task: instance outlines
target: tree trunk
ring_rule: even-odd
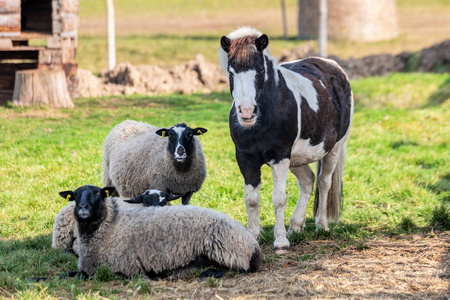
[[[371,42],[391,39],[397,37],[398,33],[398,28],[396,12],[396,0],[332,0],[327,2],[328,40],[342,40]],[[319,15],[319,5],[321,0],[298,0],[299,10],[298,21],[299,39],[315,39],[318,37]]]
[[[67,87],[65,72],[62,70],[37,70],[26,70],[16,71],[14,92],[13,97],[13,104],[19,106],[48,105],[57,108],[73,108],[74,106]]]

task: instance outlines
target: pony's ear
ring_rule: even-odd
[[[75,199],[75,195],[73,191],[63,191],[59,193],[59,195],[69,201],[74,201]]]
[[[263,52],[263,50],[267,47],[269,43],[269,39],[267,35],[265,34],[264,34],[255,40],[255,44],[258,51]]]
[[[207,129],[199,127],[196,128],[191,130],[193,130],[193,135],[202,135],[207,132]]]
[[[162,129],[158,129],[155,133],[158,135],[162,136],[162,138],[165,138],[168,132],[168,129],[164,128],[160,128]]]
[[[105,187],[101,189],[101,194],[103,198],[107,198],[111,197],[111,196],[115,191],[116,190],[115,187]]]
[[[223,35],[220,41],[221,45],[221,46],[224,51],[228,53],[230,51],[231,41],[228,37],[224,36]]]

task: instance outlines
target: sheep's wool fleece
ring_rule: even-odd
[[[74,211],[75,203],[72,203],[62,208],[55,218],[53,227],[52,242],[52,248],[60,249],[60,248],[68,252],[73,252],[78,255],[77,235],[78,237],[76,221],[74,215]]]
[[[118,209],[115,198],[106,199],[107,215],[98,230],[92,236],[87,238],[81,234],[79,238],[79,270],[85,271],[90,276],[94,274],[96,268],[102,264],[110,267],[117,273],[121,273],[126,276],[132,276],[141,273],[161,274],[187,265],[197,257],[203,255],[223,266],[241,271],[249,271],[251,258],[258,257],[257,268],[259,268],[260,249],[257,241],[243,225],[222,213],[190,205],[183,205],[160,207],[147,207],[137,206],[132,209]]]
[[[59,249],[63,249],[64,251],[73,253],[78,256],[78,232],[77,223],[74,216],[74,212],[75,202],[73,202],[68,205],[62,208],[58,214],[56,215],[53,227],[52,242],[52,248]],[[136,206],[134,204],[130,204],[126,202],[122,201],[122,199],[118,199],[117,204],[121,207],[127,208]]]
[[[163,138],[155,133],[159,128],[142,122],[128,120],[116,125],[105,140],[103,159],[103,186],[114,186],[121,197],[136,197],[151,188],[174,194],[183,195],[189,192],[195,192],[200,189],[206,177],[206,166],[204,156],[199,139],[194,136],[195,144],[194,161],[188,172],[178,172],[173,165],[173,159],[168,152],[168,138]]]

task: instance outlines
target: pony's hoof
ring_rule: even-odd
[[[275,254],[280,254],[278,255],[284,254],[288,254],[290,249],[289,246],[280,246],[278,247],[274,247]]]

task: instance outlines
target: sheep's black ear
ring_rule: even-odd
[[[155,133],[158,135],[162,136],[162,138],[165,138],[168,132],[168,129],[164,128],[160,128],[162,129],[158,129]]]
[[[105,187],[101,189],[101,194],[103,198],[109,198],[115,191],[116,190],[115,187]]]
[[[73,191],[63,191],[59,193],[59,195],[69,201],[74,201],[75,199],[75,195]]]
[[[202,135],[207,132],[207,129],[199,127],[196,128],[191,130],[193,130],[193,135]]]
[[[269,43],[269,39],[267,35],[265,34],[264,34],[255,40],[255,44],[258,51],[263,52],[263,50],[267,47]]]
[[[182,197],[182,195],[166,194],[165,193],[165,197],[166,201],[170,201],[175,200],[181,197]]]
[[[222,37],[220,41],[221,45],[221,46],[224,51],[228,53],[230,50],[231,43],[231,39],[227,38],[229,37],[223,36]]]
[[[122,201],[133,204],[139,203],[143,203],[144,195],[140,195],[140,196],[125,200]]]

